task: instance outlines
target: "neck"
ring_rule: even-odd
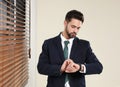
[[[70,39],[66,33],[67,32],[63,31],[62,34],[66,39]]]

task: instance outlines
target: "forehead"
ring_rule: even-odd
[[[81,21],[77,19],[72,18],[70,22],[69,23],[70,25],[74,25],[78,27],[80,27],[82,25],[82,21]]]

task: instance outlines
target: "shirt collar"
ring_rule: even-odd
[[[60,35],[62,42],[66,41],[70,41],[68,42],[73,43],[74,38],[66,39],[62,34],[62,32]]]

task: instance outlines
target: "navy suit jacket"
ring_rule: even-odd
[[[39,73],[41,74],[48,75],[47,86],[48,87],[64,87],[65,81],[65,77],[66,73],[62,73],[60,72],[61,66],[63,63],[65,59],[64,58],[63,50],[62,48],[60,35],[59,35],[55,37],[44,41],[44,43],[42,47],[42,51],[39,57],[39,61],[37,67]],[[81,40],[76,37],[73,42],[72,48],[71,51],[70,58],[76,63],[81,64],[85,64],[86,69],[86,73],[80,73],[79,71],[74,73],[69,74],[69,79],[70,87],[86,87],[85,84],[85,75],[92,74],[97,74],[101,73],[103,68],[101,63],[100,62],[96,57],[94,53],[93,53],[91,48],[89,42],[84,40]]]

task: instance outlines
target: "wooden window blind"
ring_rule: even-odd
[[[29,15],[30,11],[29,6],[30,8],[30,1],[28,0],[0,0],[0,87],[23,87],[27,84],[28,78],[28,67],[29,49],[30,45],[29,41],[30,37],[30,26],[29,28],[30,22],[30,17]]]

